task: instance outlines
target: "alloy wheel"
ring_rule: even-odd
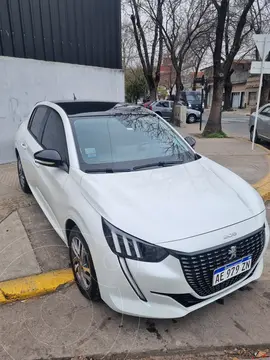
[[[76,278],[82,288],[86,291],[90,289],[92,282],[90,267],[90,264],[88,255],[83,243],[78,237],[73,237],[70,244],[71,248],[72,256],[71,260]]]
[[[194,123],[196,121],[196,117],[193,115],[189,115],[188,118],[188,122],[190,123]]]

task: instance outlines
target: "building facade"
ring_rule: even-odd
[[[124,75],[122,70],[121,47],[121,0],[0,0],[0,71],[1,75],[0,90],[0,122],[2,130],[0,134],[0,164],[15,160],[14,143],[14,138],[17,128],[24,119],[28,117],[31,110],[37,102],[45,100],[56,100],[87,99],[97,101],[124,101]]]
[[[234,71],[231,77],[232,87],[231,102],[231,106],[233,109],[242,108],[252,108],[256,105],[259,86],[259,76],[257,75],[250,74],[250,69],[252,60],[235,60],[232,66]],[[209,88],[208,89],[208,96],[207,100],[208,106],[211,106],[212,101],[213,89],[213,67],[211,66],[206,68],[202,69],[206,78],[208,79]]]
[[[121,0],[27,0],[23,1],[19,0],[0,0],[0,56],[5,56],[74,64],[120,69],[122,68],[121,49]]]

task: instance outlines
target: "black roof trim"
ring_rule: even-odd
[[[71,115],[87,113],[98,112],[102,112],[106,111],[111,110],[119,103],[115,102],[108,102],[88,101],[76,100],[70,101],[65,100],[61,101],[54,101],[52,102],[59,106],[65,111],[67,115]]]

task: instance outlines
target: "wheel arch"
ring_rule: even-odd
[[[66,220],[63,225],[64,230],[63,232],[65,236],[65,241],[68,246],[69,240],[69,236],[71,231],[74,226],[78,226],[77,227],[86,240],[87,237],[89,240],[89,230],[86,223],[85,222],[78,212],[74,209],[70,209]]]
[[[69,236],[72,229],[76,226],[78,225],[73,220],[69,218],[69,219],[66,220],[65,227],[65,232],[67,241],[68,243]]]

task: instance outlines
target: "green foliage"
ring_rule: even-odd
[[[143,98],[146,97],[148,90],[147,84],[143,73],[142,69],[138,67],[139,68],[134,68],[126,69],[125,76],[125,85],[126,101],[129,102],[133,103],[137,103],[139,99],[143,97]]]
[[[228,137],[227,134],[222,131],[218,132],[205,134],[203,134],[203,137],[208,138],[226,138]]]
[[[162,86],[159,86],[157,90],[158,94],[162,99],[166,99],[168,94],[167,91],[166,87]]]

